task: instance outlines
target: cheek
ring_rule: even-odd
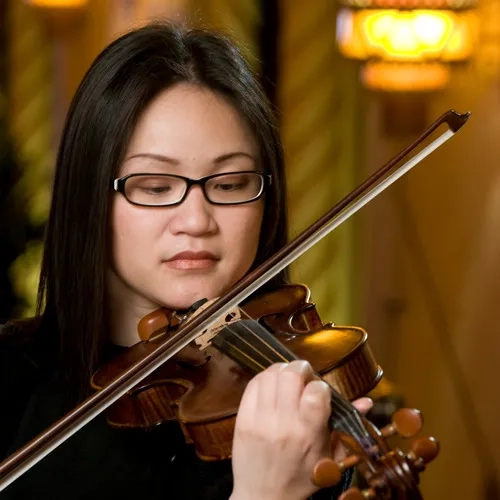
[[[260,233],[263,215],[263,205],[260,204],[254,207],[250,206],[243,206],[237,210],[227,222],[225,229],[225,243],[231,252],[233,261],[238,261],[237,268],[244,268],[245,273],[252,264],[255,258],[259,244]]]
[[[110,232],[112,236],[112,263],[116,266],[121,267],[125,264],[140,258],[145,249],[151,248],[152,237],[158,229],[158,219],[146,211],[128,204],[118,202],[113,206],[111,221],[112,226]]]

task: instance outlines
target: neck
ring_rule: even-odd
[[[121,346],[129,347],[140,341],[140,340],[137,330],[137,325],[141,318],[133,308],[128,308],[110,301],[110,307],[111,311],[110,318],[110,331],[111,329],[110,339],[113,344]]]
[[[137,294],[129,293],[127,289],[113,271],[110,271],[108,278],[108,294],[109,314],[110,340],[113,344],[126,347],[134,345],[140,341],[137,329],[139,321],[145,316],[159,307],[158,305],[146,300],[142,301],[138,300]]]

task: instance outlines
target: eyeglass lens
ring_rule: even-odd
[[[128,178],[125,183],[125,195],[131,202],[143,205],[165,205],[178,203],[184,196],[188,186],[186,179],[165,175],[152,175],[147,174]],[[260,195],[263,187],[263,179],[258,173],[230,173],[216,176],[208,179],[203,186],[207,198],[214,203],[226,204],[239,203],[252,200]]]

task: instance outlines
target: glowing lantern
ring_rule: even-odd
[[[467,61],[472,55],[477,35],[477,19],[474,9],[476,0],[466,0],[460,1],[418,0],[410,2],[403,0],[369,0],[358,2],[354,0],[344,0],[339,10],[337,18],[337,41],[340,52],[346,57],[366,61],[360,73],[362,81],[369,88],[379,90],[406,91],[428,91],[443,88],[449,80],[449,63]]]
[[[88,0],[27,0],[27,3],[35,7],[46,8],[64,9],[81,8],[86,6]]]
[[[57,38],[63,37],[72,33],[78,22],[80,22],[83,16],[86,11],[85,7],[87,6],[88,0],[25,0],[25,2],[39,12],[40,16],[45,22],[50,33]]]

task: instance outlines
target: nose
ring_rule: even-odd
[[[204,195],[201,186],[192,186],[183,202],[179,205],[172,208],[173,217],[170,222],[170,229],[173,234],[185,233],[194,236],[202,236],[208,234],[213,234],[217,229],[217,225],[213,215],[214,206],[207,201]]]

